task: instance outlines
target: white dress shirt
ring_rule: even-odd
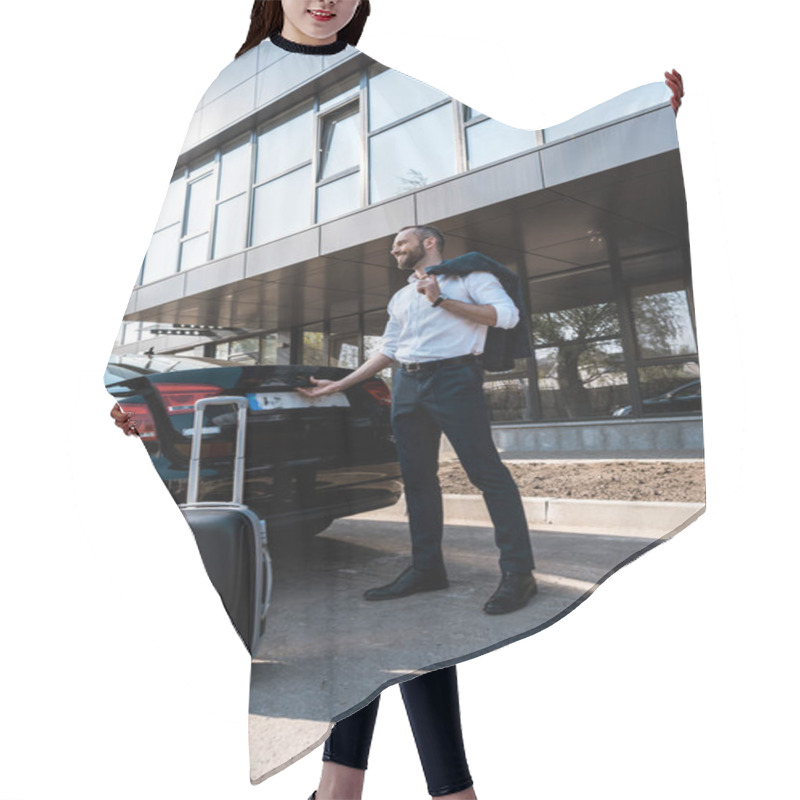
[[[412,273],[408,284],[394,295],[388,305],[389,320],[384,333],[380,350],[386,356],[402,363],[415,363],[483,353],[488,327],[472,321],[446,310],[442,305],[434,307],[425,295],[417,291],[418,278]],[[511,329],[519,322],[519,310],[514,302],[505,291],[497,277],[489,272],[475,271],[463,276],[451,275],[437,275],[441,291],[447,298],[473,304],[492,305],[497,313],[496,327]]]

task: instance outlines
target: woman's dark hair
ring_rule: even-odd
[[[280,0],[255,0],[251,13],[251,21],[249,30],[245,41],[236,54],[236,58],[255,47],[263,40],[282,31],[284,22],[283,10]],[[338,34],[338,39],[345,39],[348,44],[355,46],[359,40],[370,11],[370,0],[361,0],[352,19]]]

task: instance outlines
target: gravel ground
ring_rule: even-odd
[[[641,501],[705,502],[704,462],[700,460],[684,461],[624,461],[616,460],[583,462],[521,461],[506,462],[524,497],[537,497]],[[439,475],[443,492],[455,494],[478,494],[478,490],[470,483],[458,461],[441,463]]]

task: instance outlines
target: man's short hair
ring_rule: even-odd
[[[401,228],[401,231],[412,230],[419,236],[421,240],[431,237],[435,239],[437,248],[440,254],[443,253],[445,245],[445,238],[442,232],[437,227],[426,225],[412,225]]]

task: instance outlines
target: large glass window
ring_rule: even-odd
[[[329,365],[350,369],[356,369],[360,363],[360,345],[361,341],[359,319],[358,315],[350,316],[331,320],[329,338]]]
[[[638,368],[638,375],[642,400],[642,411],[644,415],[701,414],[701,388],[698,363],[694,360],[679,364],[657,365]],[[625,412],[620,411],[617,416],[626,416]]]
[[[320,322],[303,327],[301,331],[300,349],[301,349],[300,363],[309,366],[325,366],[327,361],[326,354],[326,343],[323,323]]]
[[[531,415],[529,405],[529,383],[527,374],[516,372],[512,374],[488,375],[483,385],[492,422],[503,422],[530,419]]]
[[[543,419],[583,419],[595,417],[611,416],[616,408],[629,400],[628,381],[623,359],[621,340],[607,340],[591,343],[576,341],[566,342],[554,347],[537,348],[535,352],[540,403]]]
[[[429,184],[454,174],[456,170],[455,140],[452,110],[448,104],[372,137],[370,141],[370,200],[374,203]]]
[[[609,268],[596,268],[562,276],[530,282],[531,321],[535,352],[539,397],[543,419],[579,419],[611,415],[619,405],[629,402],[628,378],[624,363],[620,332],[620,322]]]
[[[317,221],[322,222],[357,209],[361,204],[360,200],[361,190],[360,176],[358,172],[320,186],[317,191]]]
[[[321,118],[321,135],[319,179],[324,180],[344,171],[358,166],[360,159],[360,112],[357,104],[348,104],[346,107]]]
[[[307,166],[294,171],[282,177],[256,188],[254,196],[252,245],[256,245],[286,236],[310,225],[311,167]],[[291,202],[287,202],[287,198],[291,198]]]
[[[364,359],[365,361],[380,351],[383,333],[388,321],[388,314],[384,308],[363,314],[363,337]],[[392,370],[391,367],[386,367],[379,375],[391,387]]]
[[[446,95],[428,85],[394,70],[385,70],[371,76],[369,80],[369,101],[370,105],[369,122],[370,131],[376,130],[437,103],[449,99]]]
[[[208,245],[209,235],[205,233],[191,239],[185,240],[181,246],[180,270],[186,270],[204,263],[208,260]]]
[[[537,145],[535,132],[507,126],[493,119],[489,118],[468,126],[466,132],[469,170],[532,148]]]
[[[257,162],[256,183],[260,183],[302,163],[310,161],[314,137],[314,111],[310,108],[269,128],[259,135],[257,146]]]
[[[246,192],[250,181],[250,157],[251,147],[248,139],[237,146],[222,153],[220,159],[220,175],[218,199],[223,200]]]
[[[360,169],[362,141],[361,132],[361,116],[357,100],[324,116],[319,119],[320,142],[318,174],[317,178],[320,183],[317,193],[317,221],[321,222],[356,209],[361,205],[361,192]]]
[[[631,288],[631,306],[636,334],[637,356],[642,359],[694,354],[697,350],[686,293],[681,280],[671,282]]]
[[[267,129],[259,135],[257,143],[256,184],[253,200],[252,228],[251,245],[257,245],[288,235],[311,225],[312,178],[311,161],[314,138],[314,113],[310,105]]]
[[[185,175],[181,174],[170,183],[145,259],[142,276],[142,283],[149,283],[171,275],[177,271],[186,191]]]
[[[245,365],[254,365],[259,364],[259,349],[260,341],[259,337],[248,337],[229,342],[229,349],[227,357],[230,361]]]
[[[225,201],[217,205],[214,246],[214,258],[221,258],[244,249],[246,240],[247,202],[247,195],[243,194]]]
[[[191,236],[208,231],[211,217],[211,211],[214,202],[215,178],[213,174],[209,174],[198,180],[190,183],[188,187],[186,215],[184,225],[184,236]]]
[[[285,365],[291,363],[291,333],[288,331],[277,331],[264,335],[262,343],[262,363],[268,365]]]
[[[190,169],[187,184],[179,268],[185,270],[206,262],[209,257],[209,232],[211,228],[216,196],[217,176],[215,160],[210,157]]]
[[[178,257],[180,247],[181,231],[181,224],[179,222],[154,233],[146,256],[142,282],[146,284],[155,281],[173,274],[177,271]]]
[[[248,139],[221,154],[215,223],[213,257],[220,258],[242,250],[246,245],[247,223],[247,194],[250,181],[251,146]]]
[[[183,175],[171,181],[156,226],[156,230],[159,230],[170,225],[180,222],[183,214],[184,208],[186,181]]]

